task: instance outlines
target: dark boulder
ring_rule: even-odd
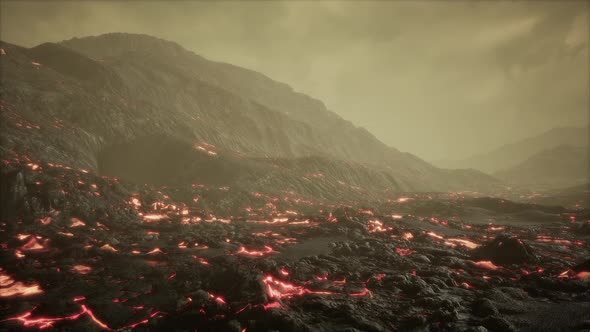
[[[538,259],[531,247],[523,241],[515,237],[511,237],[506,235],[501,235],[472,252],[472,258],[475,260],[489,260],[496,264],[506,265],[536,262]]]

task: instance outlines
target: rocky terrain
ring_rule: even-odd
[[[446,171],[379,142],[372,135],[331,113],[319,102],[255,72],[206,60],[171,43],[146,36],[113,34],[27,48],[1,43],[0,146],[0,330],[122,331],[540,331],[590,329],[590,209],[571,200],[535,202],[535,196],[516,202],[504,198],[530,195],[512,191],[500,181],[476,171]]]
[[[337,206],[299,198],[289,193],[277,197],[196,184],[183,187],[159,187],[131,184],[59,164],[37,163],[22,156],[4,160],[2,214],[2,327],[8,330],[51,329],[85,331],[115,330],[208,331],[387,331],[395,330],[468,331],[543,331],[588,329],[590,317],[589,210],[522,204],[494,198],[476,198],[455,194],[391,194],[370,206]]]

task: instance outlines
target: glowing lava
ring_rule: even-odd
[[[264,246],[265,250],[261,251],[253,250],[248,250],[244,247],[240,247],[239,251],[236,253],[244,255],[261,257],[269,254],[278,253],[272,247],[268,246]]]
[[[146,222],[155,222],[160,221],[164,219],[167,219],[168,217],[167,215],[155,214],[146,214],[148,215],[144,215],[143,217]]]
[[[94,323],[103,329],[108,330],[112,329],[107,325],[98,319],[92,311],[85,305],[81,305],[81,312],[67,316],[61,317],[43,317],[33,318],[31,317],[33,312],[36,308],[33,309],[19,316],[14,317],[6,319],[0,322],[11,321],[20,321],[24,327],[36,328],[40,329],[44,329],[52,327],[55,323],[63,321],[70,321],[79,319],[82,316],[86,314],[91,318]]]
[[[70,227],[82,227],[87,225],[81,220],[77,218],[71,218],[71,223]]]
[[[111,246],[112,245],[106,244],[101,247],[100,246],[100,250],[112,252],[118,252],[118,250]]]
[[[92,270],[93,269],[89,266],[83,265],[76,265],[72,267],[72,271],[79,274],[84,275],[89,274]]]
[[[337,294],[333,292],[323,291],[313,291],[301,286],[296,285],[276,279],[273,276],[269,275],[263,279],[263,283],[267,286],[267,293],[268,297],[274,299],[291,298],[297,296],[301,296],[305,294],[321,294],[326,295]]]
[[[399,254],[401,256],[408,256],[414,253],[414,251],[410,249],[406,248],[396,248],[395,250],[397,254]]]
[[[0,268],[0,286],[3,286],[0,289],[0,297],[22,297],[29,296],[37,294],[44,292],[43,291],[38,284],[25,285],[21,282],[17,282],[8,275],[6,274]]]
[[[48,249],[47,242],[48,244],[48,240],[43,240],[41,237],[37,236],[32,236],[27,243],[20,248],[21,250],[26,251],[40,251]]]
[[[445,244],[453,247],[457,245],[461,245],[466,247],[470,249],[474,249],[480,246],[479,245],[479,244],[473,242],[465,239],[455,238],[450,238],[445,241]]]
[[[435,233],[435,232],[430,231],[425,233],[430,236],[431,236],[431,237],[436,239],[443,240],[444,238],[440,235]]]
[[[394,229],[390,227],[385,227],[381,221],[377,220],[369,220],[368,223],[368,231],[371,233],[375,233],[384,232]]]
[[[473,262],[474,265],[481,268],[492,270],[496,270],[500,268],[501,267],[494,264],[490,261],[476,261],[478,262]]]

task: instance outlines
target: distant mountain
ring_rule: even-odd
[[[511,184],[516,184],[524,187],[542,189],[551,189],[571,187],[584,185],[590,181],[590,161],[589,156],[590,152],[587,147],[577,147],[569,145],[561,145],[556,147],[550,148],[537,153],[517,165],[501,171],[495,172],[493,175]]]
[[[439,169],[416,157],[385,145],[364,129],[356,127],[325,108],[323,104],[259,73],[231,65],[207,60],[171,42],[144,35],[116,33],[69,40],[58,44],[47,43],[29,49],[2,42],[1,70],[2,142],[0,149],[3,155],[14,153],[30,158],[82,168],[139,182],[166,184],[201,182],[224,186],[235,186],[250,190],[272,191],[291,190],[304,194],[327,198],[342,196],[344,192],[355,192],[365,197],[380,190],[411,191],[480,190],[499,185],[497,180],[476,171],[455,171]]]
[[[548,149],[564,145],[568,145],[576,147],[588,147],[590,139],[589,127],[562,127],[558,128],[554,128],[542,134],[502,146],[494,150],[476,155],[464,160],[444,161],[435,162],[436,166],[453,169],[462,168],[473,168],[491,174],[495,172],[513,167],[518,165],[534,155]]]

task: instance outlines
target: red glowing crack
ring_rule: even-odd
[[[264,246],[265,250],[248,250],[244,247],[240,247],[240,248],[237,253],[238,254],[246,255],[251,256],[257,256],[259,257],[264,256],[269,254],[278,253],[272,247],[268,246]]]

